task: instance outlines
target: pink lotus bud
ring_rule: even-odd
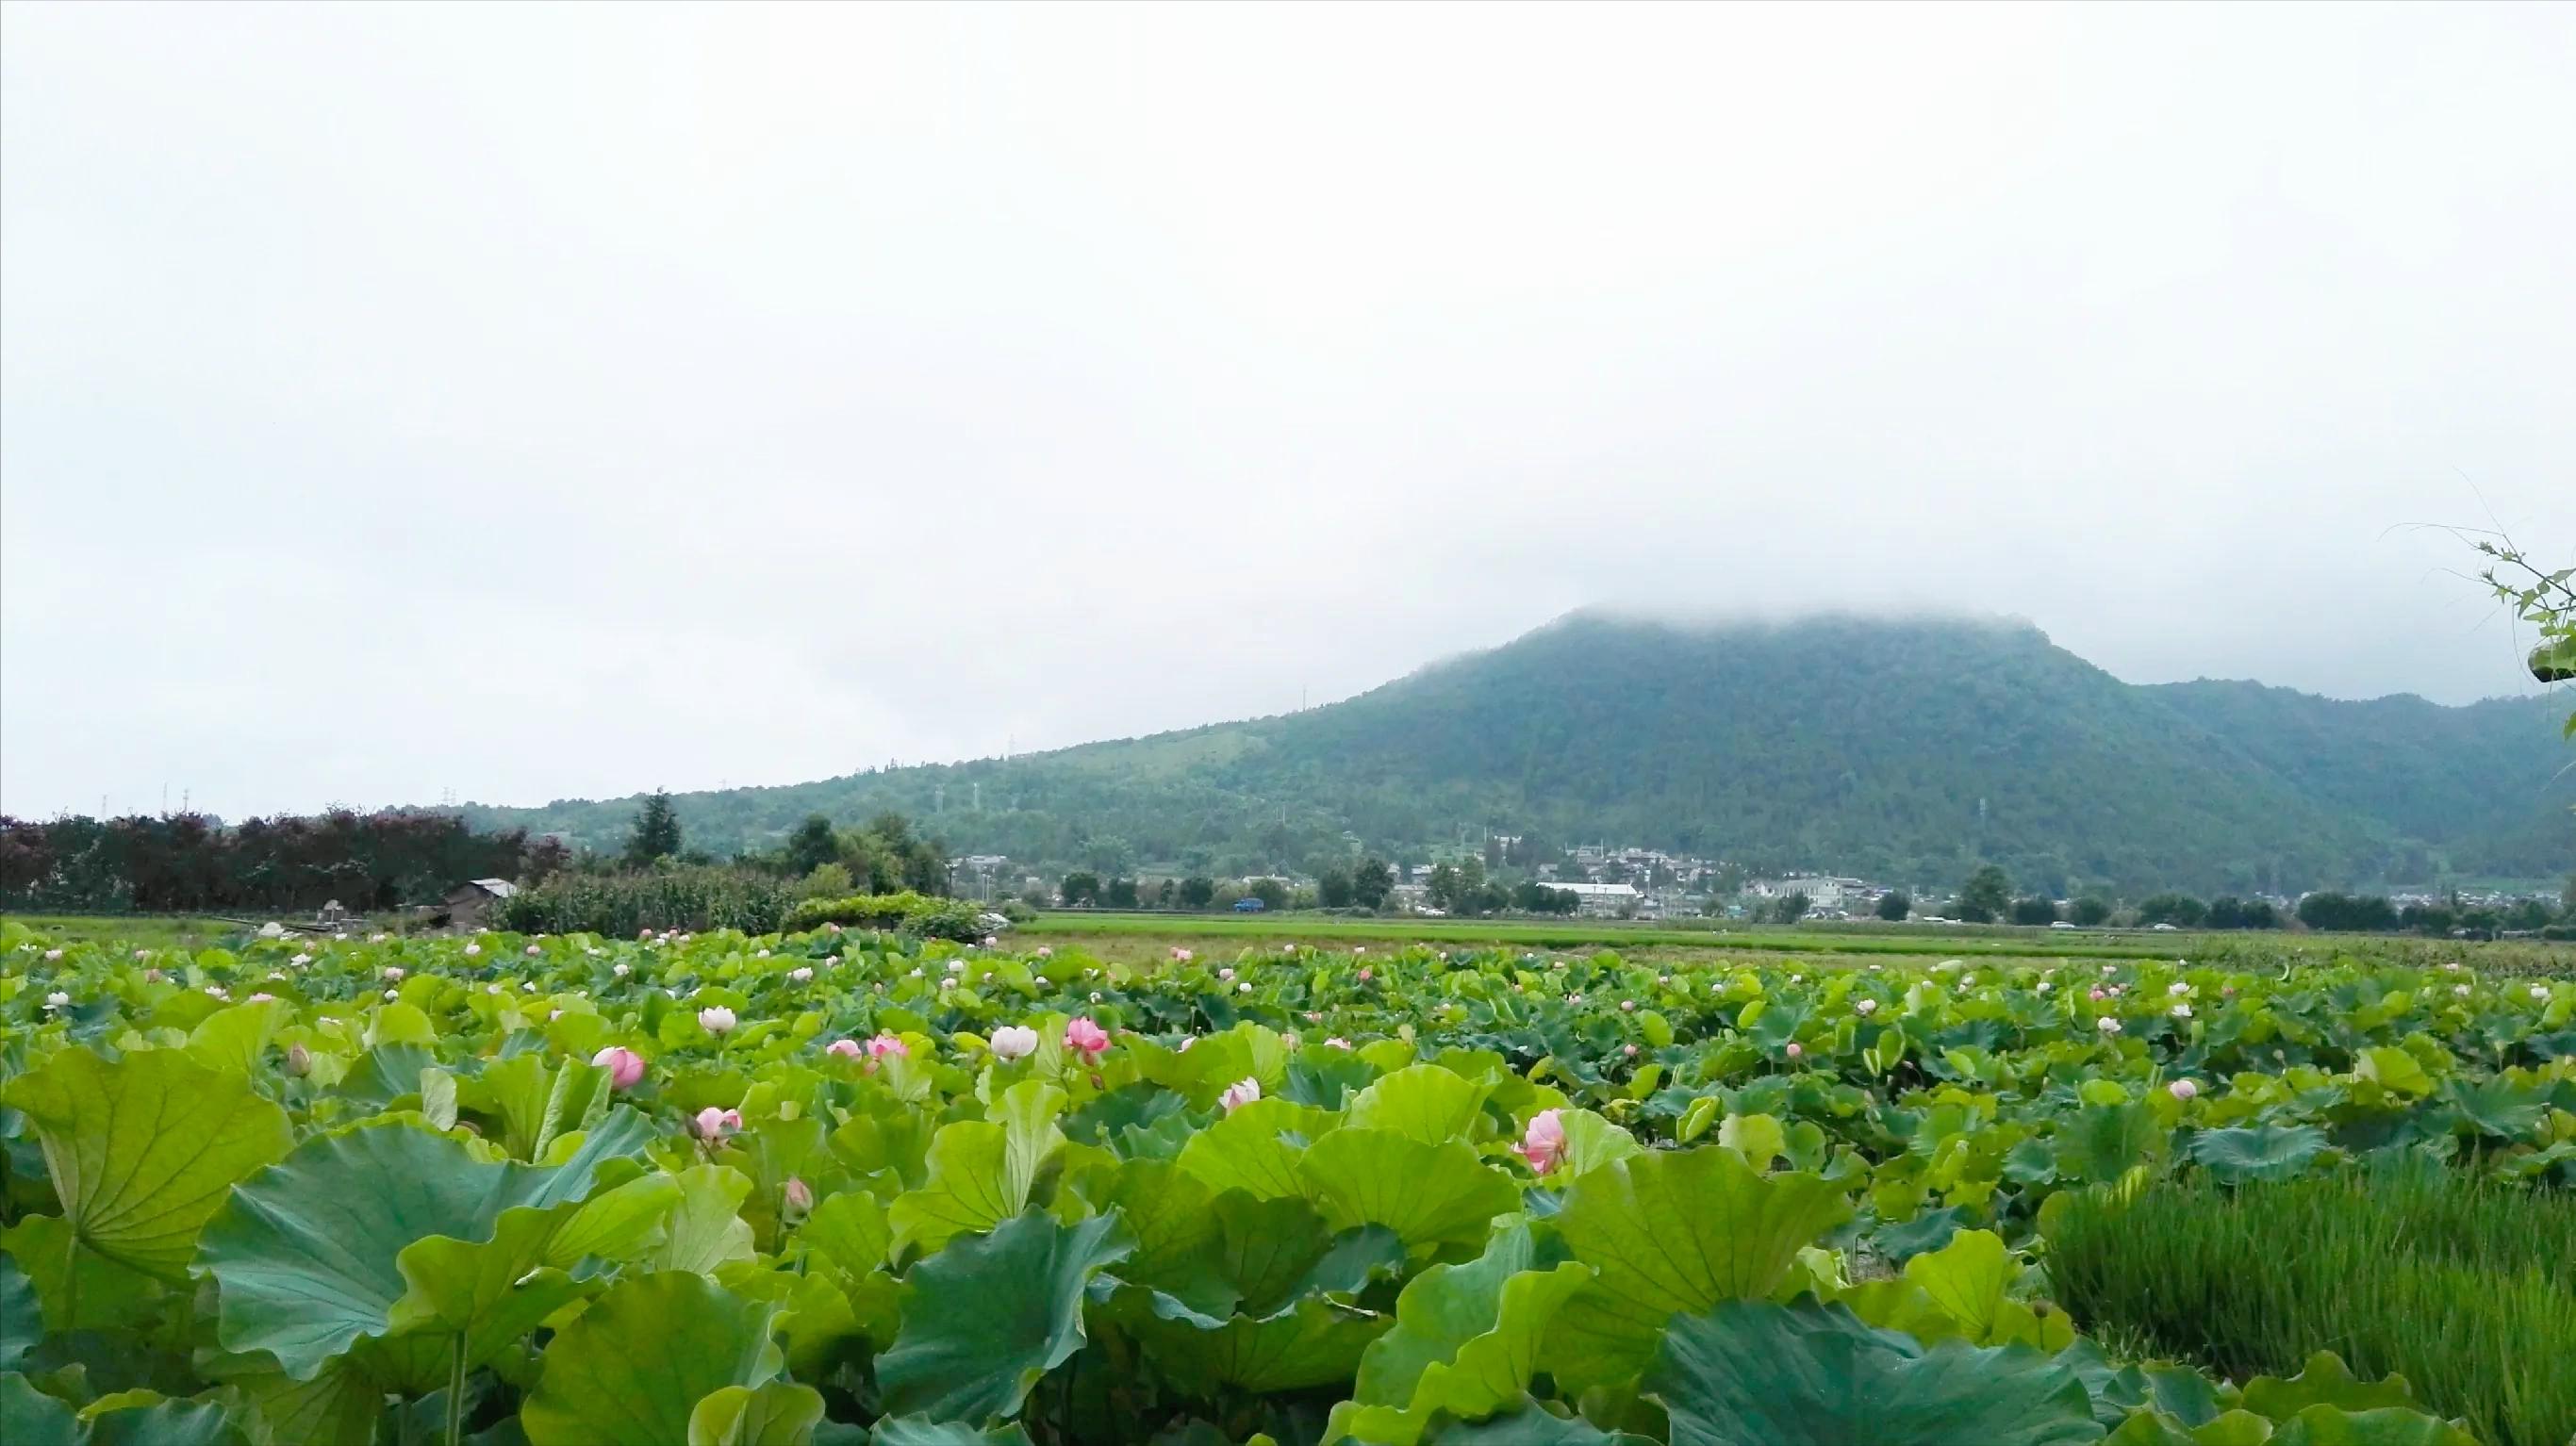
[[[1630,1043],[1623,1046],[1623,1055],[1628,1058],[1634,1058],[1638,1053],[1638,1048],[1634,1043]]]
[[[1620,1004],[1620,1009],[1624,1012],[1633,1013],[1637,1007],[1636,1002],[1632,999],[1623,999]]]
[[[640,940],[651,940],[654,936],[654,932],[649,926],[639,930],[637,937]]]
[[[2199,1091],[2195,1081],[2188,1078],[2173,1080],[2167,1087],[2170,1095],[2178,1101],[2188,1101],[2196,1097]]]
[[[630,1088],[640,1081],[646,1073],[646,1063],[643,1057],[631,1049],[619,1045],[601,1048],[591,1059],[592,1065],[608,1069],[613,1089],[622,1091]]]
[[[542,955],[543,951],[540,945],[532,943],[524,947],[524,953],[528,956],[533,957]]]
[[[1235,977],[1235,971],[1230,967],[1220,968],[1217,977],[1222,981],[1232,981]]]
[[[709,1106],[700,1111],[694,1119],[695,1132],[702,1141],[713,1143],[741,1128],[742,1120],[738,1111]]]
[[[1076,1018],[1068,1024],[1065,1036],[1065,1045],[1094,1060],[1110,1046],[1109,1037],[1101,1027],[1088,1018]]]
[[[788,1213],[803,1215],[811,1210],[814,1204],[814,1195],[811,1187],[799,1177],[790,1176],[783,1188],[783,1202]]]
[[[1366,984],[1373,980],[1373,969],[1364,967],[1358,971],[1356,978],[1359,983]]]
[[[835,1057],[855,1059],[865,1055],[865,1047],[856,1039],[842,1038],[834,1041],[826,1047],[826,1053]]]
[[[1035,956],[1042,959],[1051,958],[1053,953],[1051,947],[1040,946],[1035,952]]]
[[[144,973],[144,977],[147,982],[157,983],[164,981],[164,972],[158,968],[149,968]]]
[[[300,1077],[308,1075],[311,1068],[311,1054],[307,1046],[300,1041],[288,1045],[285,1054],[285,1068],[290,1075]]]
[[[1787,1044],[1785,1051],[1786,1057],[1793,1061],[1803,1058],[1803,1046],[1794,1040]]]
[[[1544,1175],[1550,1173],[1561,1159],[1566,1149],[1567,1139],[1562,1123],[1561,1110],[1549,1109],[1534,1115],[1526,1127],[1523,1141],[1513,1148],[1537,1174]]]
[[[1247,1077],[1225,1088],[1220,1097],[1220,1104],[1229,1113],[1261,1098],[1261,1091],[1256,1078]]]

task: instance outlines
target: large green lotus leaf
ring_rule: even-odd
[[[211,1014],[191,1031],[186,1052],[210,1068],[247,1077],[259,1072],[271,1035],[287,1005],[276,1000],[246,1002]]]
[[[680,1172],[681,1201],[666,1223],[666,1240],[641,1262],[649,1269],[710,1274],[727,1262],[750,1259],[755,1253],[752,1226],[738,1214],[753,1185],[749,1177],[726,1165],[705,1163]]]
[[[248,1437],[222,1405],[211,1401],[161,1400],[102,1411],[96,1402],[86,1412],[87,1446],[247,1446]]]
[[[1482,1257],[1465,1265],[1433,1265],[1407,1285],[1397,1301],[1397,1325],[1370,1345],[1358,1367],[1353,1400],[1335,1407],[1328,1439],[1347,1434],[1387,1446],[1411,1446],[1437,1410],[1470,1420],[1493,1414],[1526,1398],[1543,1332],[1558,1307],[1593,1276],[1590,1267],[1569,1263],[1547,1271],[1532,1270],[1536,1252],[1529,1230],[1523,1225],[1497,1234]]]
[[[1061,1151],[1067,1140],[1055,1122],[1066,1096],[1051,1086],[1032,1079],[1010,1087],[995,1103],[992,1120],[956,1121],[940,1128],[929,1147],[925,1184],[897,1198],[889,1213],[898,1252],[933,1252],[956,1236],[990,1230],[1025,1210],[1041,1169]]]
[[[703,1399],[728,1386],[759,1386],[776,1375],[783,1358],[769,1336],[775,1305],[737,1295],[692,1272],[663,1272],[624,1277],[554,1336],[543,1356],[543,1374],[519,1415],[531,1446],[669,1446],[689,1440],[693,1413]]]
[[[20,1372],[0,1373],[0,1440],[11,1446],[84,1446],[85,1433],[72,1405],[40,1391]]]
[[[2019,1273],[2019,1264],[1995,1234],[1982,1230],[1957,1231],[1943,1248],[1910,1257],[1900,1278],[1871,1282],[1843,1293],[1839,1299],[1870,1325],[1901,1330],[1926,1343],[1955,1338],[1974,1345],[2025,1344],[2050,1352],[2068,1347],[2076,1337],[2072,1322],[2062,1311],[2042,1314],[2007,1294]]]
[[[357,1340],[389,1334],[393,1307],[411,1290],[399,1266],[405,1247],[437,1235],[470,1244],[490,1240],[505,1210],[548,1210],[586,1195],[605,1161],[642,1148],[648,1132],[638,1115],[622,1110],[612,1113],[560,1167],[478,1162],[461,1141],[399,1124],[376,1125],[310,1139],[282,1161],[242,1184],[205,1230],[197,1266],[220,1286],[218,1339],[229,1351],[269,1351],[292,1378],[305,1381]]]
[[[906,1315],[893,1347],[877,1358],[878,1380],[886,1413],[977,1423],[1016,1415],[1032,1384],[1083,1346],[1082,1308],[1086,1287],[1100,1268],[1124,1258],[1133,1247],[1115,1216],[1094,1217],[1068,1227],[1034,1210],[979,1238],[959,1239],[913,1267]]]
[[[1521,1192],[1509,1177],[1487,1166],[1474,1149],[1461,1143],[1427,1144],[1389,1131],[1341,1128],[1319,1138],[1298,1162],[1298,1172],[1335,1231],[1370,1223],[1389,1227],[1418,1258],[1451,1245],[1481,1248],[1495,1216],[1518,1210]]]
[[[1480,1423],[1439,1420],[1422,1439],[1423,1446],[1652,1446],[1646,1438],[1623,1432],[1606,1432],[1579,1416],[1557,1416],[1533,1401],[1513,1413],[1496,1416]]]
[[[1259,1198],[1302,1196],[1308,1189],[1297,1168],[1305,1147],[1282,1136],[1302,1132],[1319,1120],[1328,1122],[1335,1117],[1285,1100],[1265,1098],[1242,1106],[1191,1137],[1178,1156],[1179,1167],[1197,1178],[1213,1193],[1237,1188]]]
[[[298,1381],[284,1374],[267,1355],[227,1356],[221,1366],[204,1368],[209,1377],[239,1388],[252,1406],[255,1425],[254,1440],[262,1446],[371,1446],[388,1391],[360,1356],[370,1353],[364,1343],[351,1354],[335,1358],[311,1380]]]
[[[1201,1180],[1168,1160],[1132,1159],[1122,1163],[1111,1188],[1099,1203],[1101,1212],[1117,1211],[1137,1244],[1120,1276],[1139,1283],[1158,1285],[1174,1279],[1193,1264],[1218,1235],[1218,1225],[1213,1210],[1213,1194]]]
[[[1336,1233],[1313,1207],[1297,1198],[1257,1199],[1241,1191],[1227,1191],[1204,1208],[1212,1229],[1189,1256],[1158,1261],[1150,1273],[1132,1258],[1122,1278],[1154,1289],[1156,1314],[1214,1329],[1236,1313],[1257,1318],[1280,1313],[1308,1295],[1357,1293],[1375,1276],[1401,1273],[1405,1256],[1403,1244],[1391,1230],[1373,1225]]]
[[[374,1045],[358,1058],[336,1089],[337,1094],[372,1111],[381,1111],[396,1099],[419,1091],[422,1070],[437,1066],[436,1052],[424,1045],[408,1043],[385,1043]]]
[[[2328,1404],[2311,1405],[2292,1416],[2270,1437],[2267,1446],[2478,1446],[2477,1438],[2467,1430],[2416,1410],[2394,1406],[2353,1412]]]
[[[875,1197],[860,1191],[848,1191],[825,1198],[816,1204],[793,1237],[803,1248],[811,1268],[829,1276],[845,1287],[885,1266],[892,1237],[884,1205]]]
[[[1569,1182],[1601,1167],[1643,1152],[1643,1147],[1633,1133],[1591,1110],[1563,1109],[1558,1117],[1567,1145],[1551,1176],[1553,1182]]]
[[[693,1411],[688,1425],[687,1446],[807,1446],[826,1408],[822,1395],[811,1387],[783,1381],[771,1381],[755,1388],[736,1385],[723,1387],[701,1399]]]
[[[2357,1412],[2388,1407],[2416,1408],[2418,1404],[2409,1382],[2401,1375],[2391,1375],[2376,1382],[2360,1381],[2336,1353],[2319,1351],[2310,1356],[2296,1377],[2258,1376],[2244,1385],[2242,1403],[2246,1409],[2276,1421],[2285,1421],[2311,1405],[2323,1404]]]
[[[1469,1079],[1438,1065],[1417,1064],[1379,1078],[1364,1089],[1349,1103],[1347,1121],[1350,1127],[1388,1130],[1429,1145],[1471,1139],[1493,1085]]]
[[[68,1049],[8,1083],[0,1100],[24,1112],[39,1134],[52,1183],[81,1244],[108,1260],[166,1279],[183,1278],[199,1234],[235,1182],[286,1155],[294,1142],[284,1110],[254,1093],[246,1076],[209,1068],[177,1050],[132,1052],[114,1064],[84,1049]]]
[[[591,1195],[574,1210],[546,1246],[545,1264],[567,1270],[587,1259],[623,1263],[641,1259],[668,1240],[668,1223],[684,1199],[680,1177],[655,1171]]]
[[[1851,1206],[1838,1186],[1807,1172],[1763,1175],[1732,1149],[1706,1147],[1682,1152],[1650,1152],[1591,1172],[1576,1182],[1554,1224],[1576,1258],[1600,1272],[1556,1313],[1542,1355],[1561,1387],[1571,1392],[1626,1381],[1644,1367],[1667,1320],[1681,1311],[1702,1311],[1722,1301],[1767,1296],[1789,1272],[1799,1251],[1851,1217]]]
[[[1030,1439],[1023,1428],[1014,1423],[987,1431],[964,1423],[932,1421],[920,1416],[881,1419],[874,1425],[868,1446],[1030,1446]]]
[[[2220,1182],[2233,1185],[2255,1180],[2285,1180],[2304,1173],[2311,1162],[2329,1147],[2326,1132],[2313,1126],[2265,1124],[2256,1126],[2203,1130],[2193,1137],[2188,1148],[2189,1157]]]
[[[9,1255],[0,1255],[0,1370],[13,1370],[44,1333],[45,1325],[34,1284]]]
[[[1644,1378],[1643,1391],[1667,1409],[1671,1446],[1960,1446],[2073,1446],[2102,1438],[2085,1386],[2068,1367],[2024,1346],[1983,1349],[1952,1343],[1925,1350],[1908,1336],[1870,1328],[1841,1307],[1729,1300],[1706,1312],[1675,1318]]]
[[[2057,1169],[2062,1177],[2089,1183],[2111,1183],[2136,1166],[2160,1160],[2169,1141],[2166,1130],[2147,1101],[2141,1100],[2122,1105],[2086,1105],[2060,1120],[2055,1138]]]
[[[565,1204],[542,1209],[515,1209],[501,1213],[490,1240],[472,1242],[436,1235],[406,1245],[397,1255],[397,1267],[407,1289],[386,1311],[386,1335],[425,1331],[466,1338],[468,1367],[485,1365],[559,1309],[596,1289],[558,1269],[543,1267],[552,1240],[577,1206]]]
[[[2471,1085],[2455,1077],[2442,1083],[2442,1097],[2462,1124],[2481,1135],[2519,1141],[2536,1135],[2550,1110],[2551,1092],[2539,1086],[2519,1086],[2502,1076]]]
[[[1160,1372],[1191,1394],[1204,1394],[1219,1385],[1257,1392],[1299,1390],[1349,1381],[1367,1347],[1390,1325],[1384,1318],[1339,1310],[1320,1298],[1309,1295],[1288,1310],[1259,1320],[1236,1315],[1212,1330],[1187,1320],[1168,1319],[1149,1311],[1135,1311],[1121,1318]]]
[[[41,1306],[46,1330],[59,1333],[81,1330],[117,1331],[146,1325],[167,1290],[157,1279],[104,1258],[78,1241],[70,1224],[59,1216],[30,1216],[0,1232],[0,1245],[24,1272]]]

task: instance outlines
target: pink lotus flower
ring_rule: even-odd
[[[469,943],[464,946],[462,953],[467,956],[477,956],[482,952],[480,944]]]
[[[996,1058],[1006,1062],[1018,1060],[1034,1053],[1040,1042],[1037,1030],[1024,1026],[1005,1026],[994,1030],[989,1046]]]
[[[268,992],[262,991],[248,995],[246,1002],[251,1003],[271,1002],[276,996]]]
[[[813,977],[813,971],[811,967],[801,966],[790,971],[788,977],[791,982],[802,983],[810,982]]]
[[[1053,952],[1051,947],[1041,946],[1035,952],[1035,956],[1042,959],[1052,958]]]
[[[543,952],[540,945],[532,943],[524,947],[524,953],[528,956],[533,957],[540,956]]]
[[[642,1079],[646,1072],[646,1062],[640,1054],[623,1046],[602,1047],[591,1059],[591,1065],[608,1069],[613,1090],[621,1091],[631,1088]]]
[[[1622,1011],[1633,1013],[1637,1007],[1636,1002],[1632,999],[1623,999],[1619,1006]]]
[[[1172,947],[1169,954],[1174,962],[1190,962],[1194,957],[1194,952],[1190,949],[1179,947]]]
[[[826,1054],[836,1057],[855,1059],[864,1056],[866,1052],[865,1047],[856,1039],[842,1038],[833,1041],[826,1048]]]
[[[1356,978],[1362,984],[1370,983],[1373,978],[1373,969],[1365,967],[1358,971]]]
[[[649,926],[639,930],[637,937],[640,940],[651,940],[654,936],[654,932]]]
[[[1257,1078],[1247,1077],[1227,1087],[1221,1095],[1219,1103],[1229,1113],[1262,1097]]]
[[[713,1143],[741,1129],[743,1121],[738,1111],[709,1106],[700,1111],[693,1121],[696,1132],[701,1141]]]
[[[1217,977],[1222,981],[1232,981],[1235,977],[1235,972],[1230,966],[1219,969]]]
[[[701,1027],[710,1033],[720,1036],[733,1030],[738,1023],[736,1013],[728,1007],[718,1005],[699,1010],[697,1017]]]
[[[2186,1102],[2196,1097],[2199,1091],[2195,1081],[2188,1078],[2173,1080],[2167,1087],[2170,1095],[2177,1100]]]
[[[1623,1055],[1628,1058],[1634,1058],[1638,1053],[1638,1048],[1634,1043],[1630,1043],[1623,1046]]]
[[[1544,1175],[1550,1173],[1560,1161],[1566,1149],[1567,1139],[1562,1122],[1560,1109],[1547,1109],[1533,1116],[1526,1127],[1523,1141],[1513,1148],[1537,1174]]]
[[[405,977],[404,969],[398,966],[386,966],[381,971],[381,977],[388,981],[398,981]]]
[[[1353,1048],[1351,1042],[1345,1038],[1336,1036],[1325,1039],[1325,1046],[1347,1051]]]
[[[866,1047],[870,1060],[879,1060],[891,1057],[901,1058],[909,1056],[909,1046],[901,1037],[889,1032],[882,1032],[868,1039]]]
[[[1104,1030],[1089,1018],[1075,1018],[1066,1026],[1065,1045],[1079,1052],[1094,1061],[1109,1048],[1110,1039]]]

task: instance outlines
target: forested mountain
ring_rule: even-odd
[[[884,809],[909,813],[958,851],[1004,853],[1021,862],[1117,869],[1166,864],[1213,871],[1303,867],[1362,848],[1412,859],[1489,833],[1673,847],[1766,869],[1822,868],[1902,881],[1953,881],[1979,860],[1999,861],[2028,887],[2241,890],[2422,882],[2457,876],[2552,877],[2576,863],[2576,778],[2549,699],[2503,699],[2452,709],[2409,697],[2345,703],[2247,683],[2125,684],[2020,623],[1827,617],[1782,624],[1669,625],[1580,612],[1494,650],[1451,659],[1342,703],[1274,717],[1002,760],[870,772],[810,784],[679,795],[691,846],[719,851],[768,845],[814,810],[852,822]],[[468,811],[477,824],[563,831],[590,849],[613,849],[638,806],[631,799]]]

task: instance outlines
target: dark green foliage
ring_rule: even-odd
[[[635,818],[623,851],[624,860],[630,867],[643,868],[663,859],[677,857],[681,852],[683,836],[671,795],[665,790],[657,790],[645,799]]]
[[[2576,1428],[2576,1347],[2576,1200],[2561,1191],[2504,1187],[2426,1160],[2230,1189],[2205,1179],[2157,1184],[2125,1207],[2101,1195],[2070,1196],[2049,1215],[2049,1260],[2053,1292],[2088,1332],[2116,1327],[2235,1377],[2295,1373],[2313,1351],[2333,1350],[2363,1379],[2402,1373],[2430,1409],[2467,1418],[2482,1439],[2506,1446],[2560,1446]]]
[[[1134,856],[1115,871],[1160,862],[1207,874],[1269,872],[1348,852],[1351,833],[1379,853],[1422,858],[1473,819],[1502,834],[1625,841],[1726,856],[1757,871],[1827,866],[1887,879],[1960,878],[1980,858],[2001,863],[2033,893],[2104,889],[2275,892],[2458,872],[2554,877],[2576,853],[2576,782],[2546,698],[2442,708],[2411,698],[2345,703],[2240,684],[2127,685],[2054,646],[2034,628],[1956,622],[1817,619],[1788,625],[1685,629],[1578,614],[1494,651],[1445,662],[1346,702],[1278,717],[1023,757],[865,773],[794,787],[686,795],[676,801],[695,839],[723,848],[775,846],[810,811],[846,820],[889,807],[928,817],[959,847],[1045,866],[1090,866],[1096,842],[1112,838]],[[590,847],[613,847],[636,805],[632,800],[471,811],[478,823],[565,830]],[[980,812],[954,806],[980,784]]]
[[[459,882],[484,876],[531,882],[564,866],[568,852],[552,839],[531,840],[524,830],[477,834],[456,814],[391,810],[368,815],[342,810],[311,817],[253,818],[231,828],[197,813],[101,820],[75,815],[42,822],[0,818],[0,906],[29,910],[181,912],[316,909],[333,900],[361,912],[435,901]]]
[[[2015,900],[2011,907],[2011,920],[2015,925],[2030,926],[2045,926],[2058,920],[2057,908],[2053,901],[2042,897],[2028,897]]]
[[[1793,924],[1805,916],[1812,904],[1808,895],[1802,892],[1794,892],[1777,900],[1773,905],[1772,914],[1773,923]]]
[[[1881,897],[1875,907],[1875,914],[1879,919],[1899,923],[1909,917],[1912,907],[1910,896],[1901,891],[1891,891]]]
[[[1191,876],[1181,881],[1178,895],[1181,906],[1190,909],[1203,909],[1213,901],[1215,894],[1215,885],[1213,880],[1204,876]]]
[[[2208,912],[2205,906],[2197,899],[2185,894],[2167,892],[2154,895],[2142,901],[2138,907],[2139,923],[2146,925],[2168,923],[2183,928],[2197,927]]]
[[[2096,927],[2108,921],[2113,911],[2109,902],[2097,896],[2087,896],[2072,900],[2068,912],[2070,922],[2085,927]]]
[[[1139,906],[1138,882],[1132,877],[1116,877],[1109,880],[1102,892],[1102,901],[1106,907],[1117,909],[1133,909]]]
[[[1956,906],[1957,917],[1967,922],[1978,923],[1993,922],[2004,914],[2010,906],[2011,882],[2006,870],[1994,864],[1984,864],[1974,871],[1964,884]]]
[[[921,937],[968,941],[985,936],[980,908],[972,902],[905,892],[888,895],[859,895],[835,899],[808,899],[794,906],[781,927],[792,930],[808,930],[831,924],[849,927],[897,930]]]
[[[2398,928],[2398,915],[2387,898],[2372,896],[2352,896],[2337,892],[2323,892],[2307,895],[2298,905],[2297,918],[2310,929],[2349,932],[2384,932]]]
[[[1100,879],[1088,870],[1078,870],[1064,875],[1060,888],[1063,903],[1070,908],[1098,902],[1101,890]]]
[[[790,836],[783,851],[786,872],[800,876],[809,874],[818,867],[841,862],[840,840],[829,818],[817,812],[807,816]]]
[[[560,934],[580,931],[622,937],[646,928],[696,930],[732,928],[755,934],[778,931],[797,897],[799,882],[749,868],[667,866],[646,872],[562,874],[496,903],[490,917],[497,927],[518,932]]]
[[[1320,906],[1329,909],[1348,908],[1354,901],[1354,883],[1350,872],[1337,868],[1328,868],[1319,873],[1317,880],[1317,895]]]
[[[1393,889],[1394,875],[1388,864],[1376,857],[1363,860],[1354,872],[1353,881],[1354,900],[1359,906],[1373,910],[1383,906]]]
[[[2224,895],[2211,901],[2202,922],[2205,927],[2222,930],[2273,929],[2280,927],[2282,922],[2273,904],[2263,900],[2246,901],[2231,895]]]

